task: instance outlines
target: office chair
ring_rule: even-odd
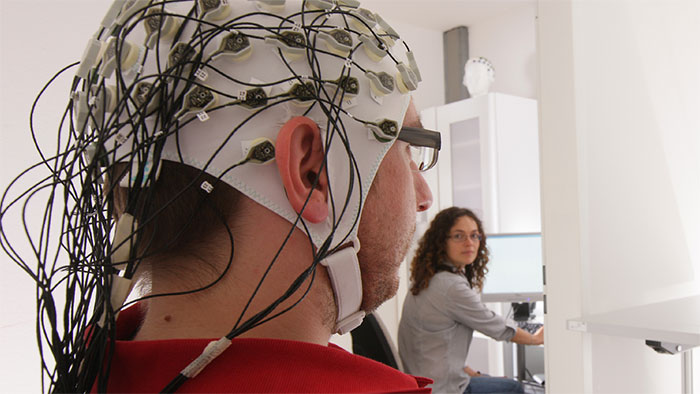
[[[403,366],[395,346],[388,331],[379,318],[374,313],[370,313],[365,318],[362,324],[356,328],[351,332],[353,351],[354,354],[360,355],[385,364],[393,368],[403,371]]]

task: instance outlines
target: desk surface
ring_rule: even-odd
[[[605,313],[585,316],[568,320],[567,325],[569,330],[600,334],[669,342],[691,346],[700,346],[700,295],[613,311]]]
[[[481,296],[482,302],[501,302],[505,303],[516,302],[530,302],[543,301],[544,297],[543,292],[514,292],[512,293],[482,293]]]

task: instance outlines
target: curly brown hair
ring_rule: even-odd
[[[450,207],[439,212],[432,221],[429,228],[419,242],[418,248],[411,264],[411,293],[417,295],[428,286],[431,279],[436,273],[445,269],[444,263],[447,259],[445,246],[449,232],[459,217],[468,216],[476,222],[478,230],[482,237],[476,259],[473,263],[466,266],[464,274],[470,284],[474,288],[481,290],[485,276],[488,271],[487,264],[489,260],[489,252],[486,246],[486,238],[481,221],[470,209],[455,207]]]

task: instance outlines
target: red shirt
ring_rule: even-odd
[[[177,392],[304,392],[346,393],[357,392],[402,392],[429,393],[430,389],[425,387],[432,380],[410,376],[380,363],[350,353],[335,345],[322,346],[303,342],[273,339],[235,338],[229,348],[207,366],[199,375],[183,384]],[[108,391],[124,393],[137,392],[159,392],[185,367],[198,356],[212,339],[182,339],[147,341],[128,341],[137,330],[141,315],[139,308],[132,307],[122,312],[118,321],[116,346],[110,372]]]

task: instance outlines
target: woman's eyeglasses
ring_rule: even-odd
[[[424,172],[434,167],[438,159],[438,153],[441,147],[441,137],[439,132],[415,127],[402,127],[397,139],[408,143],[411,147],[412,158],[418,167],[419,171]]]
[[[455,242],[460,243],[465,241],[469,239],[473,242],[478,242],[482,241],[483,237],[480,233],[475,233],[467,234],[460,232],[453,235],[446,237],[449,239]]]

